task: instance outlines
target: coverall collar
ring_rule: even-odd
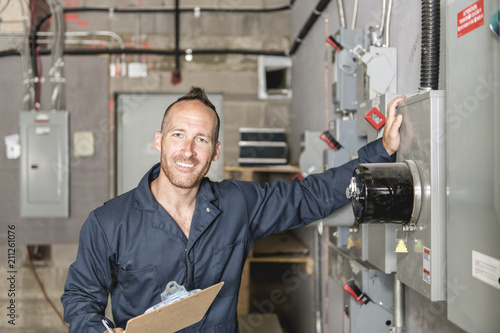
[[[214,204],[217,200],[211,187],[209,179],[205,177],[202,181],[197,196],[195,210],[193,216],[190,232],[188,241],[180,230],[176,224],[174,227],[175,233],[185,241],[188,250],[195,244],[197,240],[216,218],[220,214],[220,210]],[[165,214],[169,215],[157,201],[153,195],[150,188],[150,183],[159,176],[160,168],[160,163],[156,163],[150,170],[141,180],[138,186],[137,190],[134,194],[134,206],[141,210],[156,212],[153,224],[154,227],[162,229],[172,229],[165,226],[165,221],[160,221]],[[169,216],[172,224],[176,222]]]

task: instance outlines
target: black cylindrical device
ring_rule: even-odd
[[[354,214],[357,222],[362,223],[400,223],[405,224],[414,221],[418,215],[420,208],[420,187],[419,183],[418,170],[413,161],[406,161],[395,163],[382,163],[358,164],[354,171],[349,190],[349,197],[351,195]]]

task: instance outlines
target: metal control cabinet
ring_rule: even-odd
[[[397,266],[397,257],[395,251],[396,245],[396,234],[398,226],[394,224],[361,224],[363,249],[366,249],[366,260],[373,265],[385,273],[392,273],[396,272]]]
[[[363,45],[363,31],[360,29],[349,29],[341,28],[339,40],[344,49],[336,54],[336,65],[337,81],[334,90],[335,94],[334,99],[339,110],[344,111],[357,109],[357,76],[356,78],[358,64],[356,55],[351,51],[358,45]]]
[[[19,117],[21,148],[20,175],[20,217],[25,218],[63,218],[69,216],[69,194],[68,111],[62,111],[44,112],[22,111]]]
[[[357,286],[370,300],[370,301],[363,305],[347,292],[344,292],[344,318],[343,327],[346,332],[372,333],[382,333],[389,332],[390,327],[393,323],[393,274],[385,274],[364,264],[354,260],[350,260],[350,275]]]
[[[403,230],[403,226],[396,230],[397,240],[405,243],[408,253],[397,253],[397,278],[403,283],[433,301],[446,300],[446,147],[445,124],[445,91],[430,91],[409,97],[398,106],[398,113],[403,114],[404,120],[400,130],[401,138],[401,144],[397,156],[397,161],[413,160],[418,168],[421,182],[422,192],[420,213],[415,227]]]
[[[447,93],[447,122],[448,198],[447,246],[448,254],[448,319],[466,331],[488,333],[499,332],[500,326],[500,212],[500,37],[490,29],[490,23],[498,23],[500,2],[496,1],[471,1],[457,0],[447,2],[447,51],[446,85]],[[470,23],[469,29],[456,30]]]

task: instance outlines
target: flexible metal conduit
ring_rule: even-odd
[[[422,0],[421,27],[422,40],[421,43],[421,68],[420,85],[419,90],[437,90],[439,82],[439,66],[440,44],[440,0]]]

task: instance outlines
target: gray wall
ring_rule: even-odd
[[[61,312],[62,307],[59,301],[68,268],[76,256],[76,244],[81,226],[91,210],[100,205],[109,198],[108,178],[108,134],[110,129],[108,119],[108,87],[107,58],[65,57],[66,67],[65,74],[68,79],[66,89],[66,106],[70,113],[70,133],[84,130],[93,132],[95,139],[95,156],[85,158],[75,157],[72,153],[70,135],[70,217],[66,219],[19,219],[19,160],[7,160],[4,144],[0,145],[0,181],[2,188],[0,195],[0,209],[2,216],[0,220],[0,266],[1,272],[0,289],[4,291],[0,294],[1,314],[0,328],[1,332],[65,332],[64,328],[46,302],[26,261],[26,244],[51,244],[51,260],[35,265],[49,298]],[[1,78],[0,85],[1,114],[0,131],[2,136],[18,133],[18,112],[22,110],[22,97],[23,92],[21,62],[21,57],[1,58],[0,65]],[[15,276],[16,326],[7,323],[6,306],[11,298],[7,298],[7,290],[12,289],[5,275],[9,269],[7,265],[7,236],[8,226],[15,226],[16,246]],[[49,83],[44,83],[43,88],[42,107],[50,108],[49,96],[52,90]],[[43,72],[47,73],[51,63],[49,58],[43,57]]]
[[[332,0],[315,24],[293,58],[292,78],[294,91],[291,110],[293,151],[291,157],[292,161],[298,161],[300,136],[305,130],[320,131],[327,129],[328,122],[339,117],[339,113],[334,113],[332,102],[332,86],[334,74],[332,66],[332,56],[333,48],[325,42],[327,36],[324,31],[333,36],[340,28],[340,23],[337,2]],[[392,13],[390,35],[390,46],[397,48],[398,56],[398,93],[409,95],[416,94],[420,81],[420,1],[412,0],[394,0]],[[382,1],[359,1],[356,29],[367,31],[369,26],[378,25],[380,21]],[[317,3],[313,1],[302,1],[296,3],[292,11],[292,17],[291,38],[295,38]],[[441,22],[442,29],[439,89],[445,89],[445,42],[444,38],[445,20],[445,1],[442,1]],[[344,1],[347,27],[351,27],[353,7],[353,1]],[[325,96],[325,75],[328,81],[328,96]],[[329,105],[325,107],[327,97]]]
[[[224,129],[224,165],[237,165],[239,132],[239,127],[283,127],[290,133],[290,100],[258,100],[257,56],[223,55],[195,56],[194,62],[181,61],[182,81],[175,85],[170,81],[175,59],[168,56],[150,56],[136,57],[129,54],[127,61],[142,59],[148,62],[149,74],[144,80],[122,77],[108,78],[109,56],[65,56],[66,106],[70,113],[70,145],[74,131],[94,131],[96,153],[94,157],[76,158],[70,148],[70,217],[66,219],[19,219],[19,160],[7,160],[4,143],[0,144],[0,211],[2,215],[0,222],[0,315],[0,331],[29,333],[60,332],[66,331],[44,299],[27,264],[25,244],[47,244],[51,245],[52,259],[36,266],[49,297],[62,313],[60,299],[68,267],[76,257],[79,230],[90,211],[112,197],[114,184],[113,151],[114,96],[118,91],[136,94],[138,102],[146,92],[163,92],[186,93],[192,85],[202,86],[209,93],[223,94]],[[235,48],[277,50],[286,50],[289,46],[290,11],[269,14],[251,14],[206,13],[196,20],[192,14],[181,14],[181,48]],[[128,47],[136,47],[137,35],[141,39],[137,46],[170,50],[174,45],[173,14],[114,15],[111,19],[107,13],[78,13],[66,22],[68,31],[84,31],[111,30],[121,35]],[[2,115],[0,130],[2,136],[18,133],[18,113],[22,108],[23,91],[21,57],[0,57],[0,111]],[[16,286],[17,318],[15,327],[7,323],[6,311],[8,283],[5,276],[7,270],[7,234],[9,225],[16,226]],[[282,5],[282,0],[262,1],[210,2],[202,5],[224,8],[237,6],[256,7]],[[48,108],[51,90],[48,78],[43,86],[42,106]],[[173,6],[173,1],[153,0],[140,2],[145,6]],[[107,2],[87,0],[82,2],[82,6],[117,5],[113,0]],[[45,76],[51,65],[50,57],[43,57],[43,71]],[[201,5],[193,1],[182,1],[182,6]],[[109,42],[118,47],[117,43],[110,38]]]
[[[327,36],[325,31],[333,35],[339,30],[340,26],[337,2],[332,0],[329,5],[313,27],[297,52],[293,57],[293,93],[291,110],[292,128],[292,160],[297,161],[300,154],[300,134],[306,130],[322,131],[326,129],[328,122],[339,117],[333,110],[331,91],[333,72],[331,61],[332,47],[325,42]],[[398,93],[410,95],[415,94],[420,82],[420,1],[395,0],[393,4],[390,35],[390,46],[396,47],[398,52]],[[433,332],[462,332],[459,328],[447,320],[446,302],[432,303],[416,292],[406,287],[406,324],[408,333]],[[342,332],[342,286],[345,281],[335,281],[330,279],[328,284],[330,300],[329,326],[330,332]],[[360,1],[356,28],[366,31],[369,26],[380,23],[382,1]],[[291,38],[295,37],[316,5],[318,1],[300,1],[294,6],[292,14]],[[440,76],[439,89],[445,89],[445,1],[441,1],[441,43]],[[344,1],[347,28],[351,26],[352,6],[354,1]],[[325,96],[325,74],[328,81],[328,96]],[[329,105],[325,107],[327,98]]]
[[[110,129],[108,117],[108,91],[107,58],[71,57],[65,57],[66,66],[64,75],[68,78],[66,86],[66,107],[70,114],[70,134],[75,131],[93,131],[95,140],[95,157],[76,157],[72,152],[72,136],[70,135],[70,217],[66,219],[19,219],[19,160],[7,160],[4,144],[0,145],[0,180],[2,187],[0,194],[0,207],[3,216],[0,235],[5,236],[7,225],[15,224],[18,235],[18,241],[23,244],[76,243],[81,225],[91,210],[109,198],[108,189],[108,136]],[[18,133],[18,112],[22,110],[22,97],[23,93],[21,63],[21,57],[9,57],[1,59],[0,68],[2,75],[0,86],[1,111],[3,119],[0,125],[2,135]],[[47,74],[51,65],[50,57],[44,57],[43,68],[46,83],[42,84],[42,110],[50,110],[51,104],[49,99],[52,91]]]
[[[325,130],[328,122],[338,116],[324,99],[331,94],[331,47],[325,43],[324,14],[316,23],[293,58],[293,101],[262,101],[257,99],[257,62],[255,56],[225,55],[197,56],[191,64],[182,61],[183,79],[177,86],[170,83],[173,57],[147,56],[150,74],[145,79],[107,78],[108,57],[66,57],[65,75],[68,80],[66,102],[70,115],[70,133],[81,130],[92,130],[96,138],[96,156],[89,158],[76,158],[70,154],[71,166],[70,219],[19,219],[18,178],[19,160],[6,160],[5,145],[0,144],[0,180],[2,187],[0,194],[0,253],[6,253],[7,225],[16,225],[17,236],[18,290],[18,325],[14,328],[7,325],[6,320],[0,320],[0,331],[5,332],[61,332],[65,331],[45,302],[26,264],[24,244],[52,244],[52,261],[37,268],[49,296],[61,311],[59,300],[67,268],[75,257],[79,230],[88,213],[111,196],[113,173],[109,170],[112,160],[108,138],[113,109],[108,106],[115,93],[120,91],[137,93],[138,99],[145,92],[185,92],[193,85],[199,85],[211,92],[224,94],[224,128],[226,165],[236,165],[238,128],[245,126],[285,127],[290,135],[291,161],[298,162],[300,135],[304,130]],[[296,1],[292,11],[272,14],[215,14],[197,19],[190,15],[183,14],[181,47],[206,48],[236,47],[275,50],[288,50],[291,38],[295,37],[318,1]],[[76,18],[67,22],[69,31],[110,30],[117,32],[133,47],[136,42],[136,36],[140,36],[142,45],[154,48],[172,48],[174,44],[172,16],[161,14],[134,16],[116,14],[112,19],[107,14],[79,13]],[[391,34],[391,44],[398,47],[398,89],[400,93],[414,94],[419,81],[420,35],[420,1],[398,1],[394,3]],[[17,125],[18,112],[22,107],[22,71],[19,57],[0,58],[0,94],[2,119],[0,123],[0,131],[3,136],[18,132]],[[407,288],[407,323],[410,333],[429,331],[450,332],[458,331],[446,318],[446,306],[442,303],[431,303]],[[364,28],[379,21],[381,2],[360,1],[357,28]],[[310,331],[312,320],[308,315],[301,319],[303,313],[312,314],[311,302],[304,302],[302,310],[295,310],[296,327],[302,331]],[[339,29],[337,2],[332,1],[326,11],[329,20],[326,29],[330,35]],[[237,1],[217,2],[218,6],[279,5],[285,1]],[[147,6],[172,6],[172,1],[151,0],[140,2]],[[345,1],[348,26],[351,21],[352,1]],[[0,293],[1,317],[5,318],[5,292]],[[82,5],[108,5],[112,2],[85,0]],[[331,284],[331,295],[341,295],[340,286]],[[47,82],[44,86],[44,105],[48,106],[47,98],[50,88]],[[0,290],[7,291],[6,279],[1,275]],[[0,270],[6,272],[6,258],[2,254]],[[297,298],[306,299],[309,295],[306,287]],[[305,231],[303,241],[311,240],[311,231]],[[48,71],[51,61],[45,61],[44,72]],[[182,4],[187,6],[195,4],[187,1]],[[439,85],[444,87],[444,74]],[[135,28],[140,20],[140,32]],[[325,94],[325,74],[328,81]],[[329,327],[336,325],[333,319]],[[304,287],[311,286],[308,280]]]

